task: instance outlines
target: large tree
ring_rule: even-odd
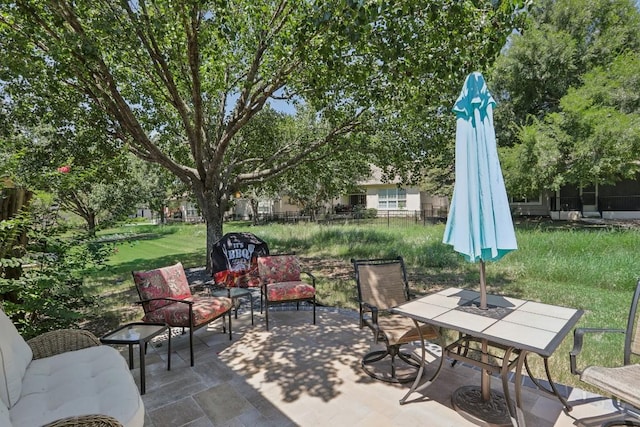
[[[495,57],[520,15],[512,13],[523,2],[515,0],[491,1],[418,0],[413,2],[345,0],[322,1],[252,0],[213,1],[123,0],[19,0],[0,4],[0,37],[7,42],[1,44],[2,91],[15,102],[23,93],[38,93],[48,109],[56,109],[57,100],[81,96],[77,106],[103,115],[103,128],[119,141],[118,145],[144,160],[162,165],[191,189],[206,220],[208,249],[222,234],[222,218],[232,194],[244,186],[257,185],[297,165],[312,153],[331,145],[335,156],[347,156],[355,148],[347,142],[355,132],[366,132],[393,125],[404,116],[427,121],[449,107],[466,73],[485,67]],[[273,99],[284,99],[310,107],[329,127],[312,139],[292,140],[268,153],[237,138],[240,130]],[[403,163],[402,156],[424,150],[429,143],[421,142],[421,146],[382,144],[367,150],[389,151],[385,162],[416,165],[415,159]]]
[[[606,67],[598,67],[583,76],[583,84],[576,88],[570,88],[567,94],[560,99],[559,112],[551,113],[527,126],[523,127],[520,133],[520,143],[504,150],[506,177],[512,187],[523,194],[534,194],[542,188],[556,190],[567,184],[598,183],[612,183],[621,179],[633,179],[640,170],[638,160],[640,153],[640,80],[637,71],[640,67],[640,53],[630,53],[619,57]]]
[[[521,33],[513,35],[504,54],[499,57],[491,74],[491,81],[498,104],[496,111],[497,136],[502,147],[505,181],[512,195],[529,196],[544,190],[556,190],[567,184],[580,185],[614,182],[619,179],[633,177],[637,170],[637,160],[640,155],[636,105],[638,86],[637,71],[640,52],[640,11],[635,0],[542,0],[530,9],[529,21]]]

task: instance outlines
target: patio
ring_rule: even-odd
[[[370,331],[357,329],[357,313],[329,308],[319,308],[317,325],[310,324],[309,313],[273,309],[270,332],[265,331],[263,315],[258,311],[255,316],[256,325],[252,327],[248,308],[241,307],[238,319],[234,321],[232,342],[222,333],[219,320],[195,333],[196,362],[194,368],[189,366],[188,335],[181,335],[175,328],[172,337],[172,370],[166,371],[166,347],[161,336],[150,345],[147,355],[147,391],[143,398],[146,410],[145,427],[176,426],[382,426],[419,425],[442,426],[474,426],[451,408],[450,396],[459,385],[480,384],[480,372],[469,366],[457,365],[453,368],[447,363],[436,383],[424,392],[412,395],[407,404],[401,406],[398,402],[410,385],[395,385],[375,381],[364,373],[360,366],[360,357],[373,345]],[[581,390],[560,386],[574,408],[570,415],[564,413],[558,400],[525,385],[522,390],[527,426],[598,426],[616,411],[610,400]],[[492,382],[492,388],[502,389],[497,379]],[[139,384],[138,367],[131,372]],[[568,355],[558,354],[553,357],[566,357],[568,362]]]

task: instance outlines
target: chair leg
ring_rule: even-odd
[[[251,317],[251,323],[253,327],[254,325],[254,314],[253,299],[253,295],[250,295],[249,298],[250,307]]]
[[[260,299],[260,314],[264,313],[263,312],[263,293],[261,290]]]
[[[413,360],[409,354],[402,353],[399,345],[390,345],[392,346],[387,346],[385,350],[378,350],[367,353],[363,358],[361,362],[361,366],[366,373],[373,378],[384,382],[395,383],[404,383],[414,381],[417,375],[420,364]],[[409,365],[416,369],[414,373],[402,378],[398,378],[396,375],[396,356]],[[372,367],[368,366],[373,363],[378,362],[386,358],[386,357],[390,357],[390,365],[391,375],[387,376],[375,371]]]
[[[316,325],[316,302],[315,295],[312,301],[313,307],[313,324]]]
[[[228,314],[229,319],[228,323],[229,333],[229,340],[232,340],[232,321],[231,310],[229,310],[227,314]],[[224,316],[223,318],[223,324],[224,322]]]
[[[268,332],[269,328],[269,306],[268,302],[265,297],[265,315],[266,329]]]
[[[193,308],[192,304],[189,304],[189,335],[190,355],[190,359],[191,365],[193,368],[194,364],[194,358],[193,339],[194,321]],[[184,326],[183,328],[183,334],[184,332]]]

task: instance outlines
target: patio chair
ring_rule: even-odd
[[[627,425],[640,426],[640,375],[640,365],[637,358],[640,354],[640,325],[638,307],[640,296],[640,281],[638,281],[631,305],[626,329],[600,328],[575,328],[574,333],[574,346],[570,353],[570,368],[572,373],[580,376],[580,380],[604,391],[623,403],[624,414],[630,414],[635,417],[635,421],[626,418],[608,422],[602,426]],[[622,333],[625,337],[623,355],[623,365],[614,367],[590,366],[580,370],[577,365],[577,357],[582,350],[584,337],[589,333]],[[636,363],[631,363],[633,355]]]
[[[231,298],[193,295],[189,286],[184,269],[180,262],[174,265],[147,271],[132,271],[133,277],[140,300],[136,302],[142,305],[145,314],[142,321],[152,323],[165,323],[171,327],[180,327],[189,329],[190,360],[191,366],[194,366],[193,339],[194,331],[221,317],[223,318],[223,332],[227,332],[223,316],[228,315],[229,340],[232,339],[231,311],[233,304]]]
[[[298,258],[292,254],[281,254],[275,255],[258,256],[257,260],[258,270],[261,282],[261,291],[260,308],[262,314],[263,301],[264,299],[266,328],[269,331],[269,306],[282,303],[295,302],[298,310],[300,302],[306,301],[311,303],[313,308],[313,324],[316,325],[316,300],[315,277],[310,272],[302,271]],[[301,279],[303,272],[309,279],[310,283]]]
[[[411,353],[403,352],[401,346],[413,342],[420,341],[421,337],[426,340],[440,340],[440,332],[430,325],[423,324],[418,327],[410,318],[389,313],[390,309],[408,301],[412,296],[409,291],[405,266],[402,256],[391,259],[385,259],[351,260],[354,267],[358,295],[360,326],[361,330],[365,324],[373,331],[375,343],[382,341],[385,345],[385,349],[371,351],[364,356],[361,363],[363,369],[369,376],[382,381],[396,383],[401,383],[415,380],[420,366],[418,361]],[[416,371],[401,377],[396,374],[396,356]],[[381,361],[390,356],[390,376],[381,370],[375,370],[375,363]]]

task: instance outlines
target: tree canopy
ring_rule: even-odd
[[[395,128],[405,120],[440,125],[444,110],[449,108],[466,73],[487,69],[521,16],[513,12],[524,3],[516,0],[463,2],[449,0],[402,2],[379,0],[292,1],[240,0],[223,1],[111,0],[20,0],[0,5],[0,37],[13,42],[0,45],[2,91],[11,106],[30,101],[32,111],[48,112],[47,119],[55,126],[64,126],[69,118],[61,106],[75,105],[70,112],[95,115],[97,128],[109,135],[115,149],[127,149],[143,160],[161,165],[191,189],[207,222],[208,247],[222,235],[222,216],[233,193],[244,186],[256,185],[293,168],[313,153],[330,146],[333,156],[347,156],[354,150],[364,150],[359,144],[350,144],[355,133]],[[267,152],[257,144],[244,144],[240,132],[272,99],[307,105],[328,126],[311,138],[280,140],[284,143]],[[438,146],[437,133],[427,127],[419,146],[373,139],[361,141],[368,149],[402,170],[419,165],[415,156]],[[36,119],[21,109],[23,123]]]
[[[522,33],[513,36],[505,53],[499,57],[492,71],[492,81],[499,104],[496,120],[497,133],[504,157],[505,180],[511,194],[526,196],[544,190],[556,190],[567,184],[582,185],[614,182],[622,178],[633,178],[638,169],[640,153],[637,69],[640,52],[640,12],[632,0],[596,0],[589,2],[574,0],[544,0],[532,7],[529,21]]]

